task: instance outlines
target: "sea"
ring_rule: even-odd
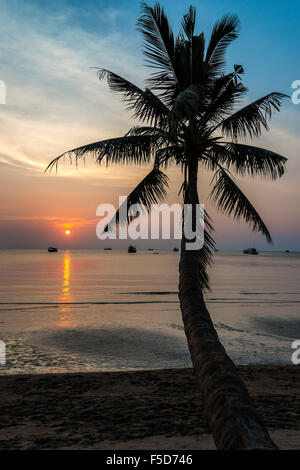
[[[13,374],[135,370],[191,367],[191,362],[182,323],[178,299],[178,273],[179,253],[170,251],[139,251],[130,254],[124,251],[61,250],[56,253],[49,253],[45,250],[0,250],[0,337],[2,352],[0,367],[0,375]],[[207,305],[221,341],[235,364],[291,364],[294,340],[300,340],[300,253],[263,252],[256,256],[235,252],[221,252],[216,252],[211,270],[211,290],[205,294]]]

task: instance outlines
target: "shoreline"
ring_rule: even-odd
[[[0,449],[129,449],[165,449],[172,450],[191,449],[215,449],[204,415],[196,379],[191,369],[154,369],[150,370],[115,372],[95,372],[6,375],[0,376],[0,404],[1,414]],[[300,449],[300,367],[289,365],[249,365],[237,367],[273,439],[281,449]]]

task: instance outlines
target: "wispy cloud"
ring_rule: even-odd
[[[72,217],[67,218],[65,217],[43,216],[27,216],[11,215],[1,216],[1,223],[10,222],[29,222],[35,224],[42,224],[48,226],[58,227],[65,228],[74,227],[78,228],[83,227],[90,225],[96,225],[98,219],[94,218],[90,219],[86,218]]]
[[[36,21],[36,15],[31,18],[27,16],[25,21],[23,17],[13,16],[11,12],[3,11],[0,20],[2,40],[6,45],[0,49],[0,61],[6,65],[4,75],[1,79],[5,80],[7,88],[7,105],[0,107],[1,138],[0,143],[0,161],[5,164],[19,165],[36,170],[55,156],[70,148],[95,140],[122,133],[127,128],[128,116],[120,112],[121,106],[118,99],[110,94],[105,83],[100,83],[92,66],[101,66],[114,69],[137,82],[142,82],[144,72],[141,65],[132,53],[135,45],[134,37],[126,39],[113,27],[118,11],[114,9],[103,9],[99,15],[99,30],[97,34],[87,31],[76,24],[71,24],[72,10],[67,8],[62,17],[59,13],[48,20],[46,25]],[[102,35],[101,26],[107,19],[112,26],[111,31]]]

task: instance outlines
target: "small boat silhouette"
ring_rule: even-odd
[[[134,245],[129,245],[128,249],[128,253],[136,253],[136,247],[132,246]]]
[[[55,247],[51,246],[49,247],[48,248],[48,252],[51,252],[49,253],[54,252],[58,252],[58,249]]]
[[[257,255],[259,254],[255,248],[249,248],[242,251],[244,252],[242,253],[246,254]]]

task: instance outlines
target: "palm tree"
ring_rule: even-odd
[[[152,169],[127,197],[127,205],[142,203],[150,210],[150,204],[160,202],[165,196],[169,181],[163,170],[173,163],[182,170],[182,186],[183,202],[192,205],[194,215],[198,197],[198,169],[209,169],[214,173],[210,198],[216,202],[218,209],[238,220],[243,218],[254,230],[262,233],[268,242],[272,242],[271,236],[263,220],[231,174],[277,178],[284,174],[286,159],[274,152],[239,142],[243,138],[260,136],[263,129],[268,129],[268,122],[274,110],[279,111],[281,100],[285,95],[273,92],[238,109],[238,104],[247,91],[241,80],[244,71],[242,65],[235,65],[232,72],[225,74],[225,54],[228,46],[239,36],[239,19],[235,16],[227,15],[215,24],[206,46],[204,34],[195,35],[195,8],[191,7],[182,20],[180,33],[175,38],[163,8],[157,3],[153,8],[143,3],[141,16],[138,21],[138,29],[143,35],[147,65],[153,69],[144,90],[107,69],[98,69],[99,79],[106,78],[111,90],[120,94],[135,118],[140,120],[141,126],[131,128],[125,136],[95,142],[66,152],[53,160],[46,168],[53,169],[64,155],[74,156],[76,161],[88,155],[95,157],[97,163],[149,165],[152,161]],[[276,448],[257,412],[245,386],[241,380],[234,364],[227,354],[219,339],[205,304],[203,293],[209,286],[208,268],[211,263],[214,246],[212,221],[205,211],[204,245],[200,251],[186,250],[186,240],[183,233],[179,269],[179,297],[185,331],[193,365],[202,394],[205,412],[218,449],[272,449]],[[118,211],[114,222],[121,222]]]

